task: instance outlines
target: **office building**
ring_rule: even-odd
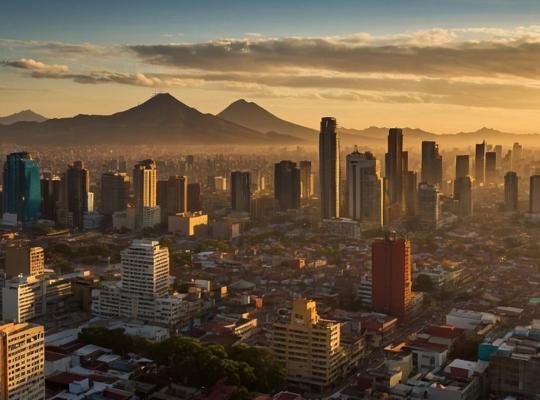
[[[341,324],[337,321],[323,319],[318,315],[315,301],[303,299],[295,299],[289,318],[284,317],[273,324],[272,331],[272,350],[278,360],[284,364],[287,370],[287,379],[291,385],[304,387],[313,392],[322,392],[336,382],[358,363],[358,358],[363,350],[362,342],[357,342],[350,346],[345,346],[342,341]]]
[[[14,321],[19,323],[28,322],[45,315],[46,309],[46,292],[45,281],[35,276],[24,276],[20,275],[1,282],[2,319],[9,321]]]
[[[484,141],[480,144],[476,144],[475,151],[475,177],[476,183],[479,187],[485,183],[485,164],[486,142]]]
[[[347,156],[346,161],[347,183],[347,195],[348,215],[352,220],[360,221],[362,225],[377,227],[381,227],[383,223],[383,186],[382,179],[380,175],[380,162],[369,152],[361,153],[356,150]]]
[[[519,179],[517,173],[513,171],[510,171],[505,174],[504,181],[504,194],[505,192],[504,202],[505,210],[508,212],[518,212],[518,181]]]
[[[187,176],[170,176],[167,182],[166,197],[167,195],[166,208],[167,215],[174,215],[178,213],[185,213],[187,210]]]
[[[208,215],[204,214],[200,212],[191,212],[181,213],[174,215],[168,215],[168,232],[178,234],[182,236],[190,237],[197,234],[197,229],[201,229],[201,227],[207,227],[208,223]]]
[[[421,165],[422,163],[421,177],[422,181],[431,185],[435,185],[439,188],[441,188],[443,178],[442,175],[443,172],[442,167],[442,157],[439,153],[439,149],[437,143],[433,141],[422,141],[422,154]]]
[[[405,316],[411,303],[412,297],[411,261],[410,246],[409,240],[397,237],[395,233],[388,233],[385,238],[374,241],[372,245],[372,302],[374,311],[394,316],[394,317],[401,318]]]
[[[531,325],[517,326],[502,337],[490,342],[481,343],[479,354],[490,354],[486,358],[489,362],[488,377],[491,398],[507,398],[512,397],[520,399],[536,399],[540,391],[540,381],[539,377],[540,365],[540,321],[534,319]]]
[[[17,241],[15,244],[6,246],[5,254],[5,274],[8,279],[19,275],[30,276],[38,276],[43,274],[45,269],[45,260],[44,249],[41,247],[32,247]]]
[[[404,177],[404,194],[405,210],[405,214],[409,217],[416,216],[417,214],[418,203],[417,176],[418,175],[416,171],[406,171]]]
[[[320,183],[319,187],[321,210],[321,215],[323,219],[334,218],[339,217],[340,210],[340,141],[336,119],[331,117],[325,117],[321,119],[319,139],[319,179]]]
[[[143,240],[134,240],[130,247],[121,252],[122,277],[120,282],[105,282],[97,288],[92,290],[92,314],[103,317],[134,319],[174,328],[184,321],[188,311],[185,296],[169,292],[169,252],[167,247],[161,247],[157,241]]]
[[[200,211],[202,210],[201,187],[200,183],[188,183],[187,188],[187,211],[192,212]]]
[[[112,216],[115,212],[122,211],[127,209],[129,199],[130,181],[129,177],[126,173],[120,172],[107,172],[101,175],[101,213],[108,216]]]
[[[485,153],[485,177],[486,183],[492,184],[497,183],[497,153],[493,151],[490,151]]]
[[[301,189],[300,170],[295,162],[284,160],[275,164],[274,173],[274,192],[276,200],[278,201],[280,210],[284,211],[292,209],[298,209],[300,206],[300,193]]]
[[[156,163],[152,160],[144,160],[135,165],[133,171],[133,183],[135,212],[135,225],[136,229],[142,228],[146,208],[155,208],[157,205],[157,168]]]
[[[313,180],[314,177],[312,171],[311,161],[304,160],[299,162],[300,173],[301,195],[301,199],[308,199],[314,196],[314,184]]]
[[[458,216],[463,217],[469,217],[473,215],[473,207],[472,178],[468,176],[457,178],[454,182],[454,194],[453,198],[457,201],[457,207],[456,212]]]
[[[57,217],[57,208],[61,200],[61,181],[59,177],[48,173],[49,174],[44,174],[41,180],[41,194],[42,198],[41,207],[41,217],[48,220],[55,221]]]
[[[40,218],[41,210],[41,194],[40,171],[37,163],[28,152],[20,152],[18,153],[12,153],[7,156],[3,172],[3,206],[4,220],[25,226],[31,225],[36,222]]]
[[[470,175],[470,162],[469,155],[457,155],[456,158],[456,162],[455,179],[465,177]]]
[[[76,161],[71,165],[69,166],[66,172],[67,198],[67,210],[72,213],[74,228],[83,229],[83,219],[84,213],[88,212],[89,198],[89,171],[84,167],[84,163],[81,161]]]
[[[251,193],[251,182],[250,173],[247,171],[233,171],[231,174],[231,207],[233,211],[240,212],[250,212]]]
[[[387,202],[389,207],[395,208],[399,213],[402,209],[403,203],[403,181],[404,173],[408,168],[404,168],[404,164],[408,164],[408,156],[406,156],[404,160],[403,143],[403,134],[402,129],[396,128],[392,128],[389,130],[388,141],[388,149],[385,155],[385,178],[387,182]]]
[[[530,177],[529,207],[529,213],[536,214],[540,213],[540,175],[534,175]]]
[[[44,349],[44,326],[24,323],[6,323],[0,325],[0,400],[45,400],[45,391],[44,368],[45,364]]]
[[[432,185],[425,183],[419,183],[417,195],[418,197],[418,213],[420,225],[425,229],[430,230],[438,229],[441,210],[440,209],[440,194],[437,186]]]

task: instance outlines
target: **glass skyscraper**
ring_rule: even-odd
[[[30,154],[26,152],[18,152],[9,154],[4,165],[3,178],[4,212],[17,215],[17,221],[24,226],[33,224],[39,219],[41,211],[41,195],[40,172],[37,162],[33,160]]]

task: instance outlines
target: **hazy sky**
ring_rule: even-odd
[[[157,91],[168,91],[180,100],[205,112],[216,113],[240,97],[254,101],[283,118],[316,128],[321,115],[334,115],[342,126],[361,128],[372,125],[418,127],[439,132],[474,130],[484,126],[520,132],[540,132],[540,1],[487,0],[265,1],[98,1],[13,1],[3,1],[0,16],[0,116],[30,108],[49,117],[74,115],[80,113],[112,113],[140,103]]]

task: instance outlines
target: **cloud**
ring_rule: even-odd
[[[225,91],[257,97],[283,97],[330,101],[388,103],[421,103],[448,104],[473,107],[540,110],[540,25],[507,29],[483,27],[452,29],[432,29],[379,36],[363,32],[340,36],[318,37],[292,37],[272,38],[252,33],[243,38],[223,39],[199,43],[148,45],[130,45],[106,48],[93,45],[51,42],[0,40],[0,46],[17,46],[50,54],[75,56],[90,53],[99,69],[92,69],[85,64],[70,63],[72,70],[65,65],[45,63],[29,57],[3,63],[3,65],[24,70],[33,78],[65,79],[81,84],[117,84],[156,88],[195,87],[211,91]],[[136,65],[145,72],[116,72],[117,63],[101,68],[102,54],[110,54],[116,51],[123,57],[123,66]]]
[[[58,74],[67,73],[69,70],[68,66],[64,65],[54,64],[48,64],[29,58],[20,58],[22,59],[11,61],[7,61],[3,63],[4,65],[16,68],[28,70],[32,71],[38,74],[42,74],[46,75],[51,74]]]
[[[27,40],[5,39],[0,39],[0,47],[6,47],[12,49],[24,50],[29,51],[34,51],[38,53],[67,58],[93,57],[118,56],[122,54],[122,48],[112,47],[106,47],[100,46],[90,43],[72,43],[53,41]]]
[[[208,71],[251,72],[270,72],[311,68],[330,71],[354,73],[400,73],[441,77],[502,75],[536,78],[540,71],[540,28],[534,27],[529,30],[519,29],[511,31],[475,28],[456,30],[434,29],[388,36],[376,37],[366,33],[361,33],[340,37],[286,37],[282,38],[252,37],[237,39],[223,39],[200,43],[160,45],[132,45],[127,47],[139,60],[155,65],[187,69],[196,69]]]

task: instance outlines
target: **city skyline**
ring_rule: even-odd
[[[486,126],[519,133],[535,132],[540,119],[533,110],[540,108],[537,73],[540,27],[534,24],[540,14],[540,6],[531,1],[413,2],[344,2],[335,8],[317,1],[304,8],[298,2],[248,6],[243,0],[225,6],[206,2],[190,7],[177,3],[162,1],[157,7],[141,4],[126,6],[122,1],[109,6],[109,13],[102,13],[104,4],[99,1],[76,10],[61,1],[45,7],[36,2],[20,2],[8,5],[0,18],[0,90],[4,95],[0,101],[0,114],[5,115],[29,108],[48,117],[72,116],[81,113],[108,114],[142,101],[156,91],[167,91],[204,112],[216,113],[238,98],[247,98],[272,109],[283,118],[314,128],[320,115],[334,115],[344,127],[359,128],[370,126],[407,126],[429,129],[438,133],[473,130]],[[336,23],[329,25],[324,22],[330,18]]]

